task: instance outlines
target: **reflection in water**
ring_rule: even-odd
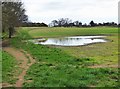
[[[49,39],[44,42],[36,42],[36,44],[50,45],[66,46],[76,46],[85,45],[93,43],[104,42],[108,42],[104,39],[100,39],[106,37],[104,36],[72,36],[74,37],[70,37],[58,38],[47,38]]]

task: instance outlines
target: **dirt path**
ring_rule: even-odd
[[[10,47],[6,47],[2,49],[7,52],[13,56],[14,57],[16,57],[14,58],[18,60],[16,61],[22,62],[17,66],[20,66],[18,67],[22,69],[22,71],[18,77],[18,79],[15,85],[13,86],[18,87],[22,87],[22,86],[24,82],[24,76],[25,76],[27,71],[31,65],[35,63],[35,61],[31,56],[31,55],[26,52],[22,50],[18,50],[14,48]],[[4,87],[4,86],[3,85],[3,87]]]

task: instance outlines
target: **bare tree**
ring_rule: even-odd
[[[58,26],[60,26],[60,27],[64,25],[65,23],[65,22],[64,18],[60,18],[59,20],[58,18]]]
[[[74,21],[74,25],[77,27],[79,27],[79,21]]]
[[[61,26],[67,27],[69,24],[70,23],[73,21],[68,18],[60,18],[58,21],[58,26],[62,27]]]
[[[23,3],[21,2],[2,2],[2,17],[3,15],[2,19],[3,25],[3,30],[2,28],[3,32],[7,31],[5,32],[9,32],[9,37],[10,39],[15,29],[13,28],[17,26],[17,27],[21,25],[21,23],[27,21],[28,20],[28,16],[26,15],[25,14],[25,10],[23,6]]]
[[[52,23],[54,27],[58,26],[58,21],[57,20],[53,20]]]

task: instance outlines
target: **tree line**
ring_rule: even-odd
[[[24,22],[23,24],[22,22],[22,27],[48,27],[48,25],[42,22],[42,23],[37,22],[39,23],[33,22]]]
[[[101,23],[95,23],[93,20],[91,21],[90,22],[87,26],[86,22],[84,25],[82,22],[78,21],[73,21],[72,23],[72,20],[68,18],[61,18],[57,20],[53,20],[49,25],[49,27],[89,27],[102,26],[118,26],[117,23],[113,22],[109,22],[103,23],[105,22]]]

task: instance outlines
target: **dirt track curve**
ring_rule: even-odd
[[[24,82],[24,76],[25,76],[27,71],[31,65],[35,63],[35,61],[31,56],[31,55],[26,52],[22,50],[20,50],[10,47],[4,47],[3,50],[7,52],[13,56],[16,60],[22,62],[17,66],[20,66],[18,67],[22,69],[22,72],[17,76],[18,80],[16,82],[13,86],[18,87],[22,87],[22,86]],[[5,83],[4,83],[3,82],[2,87],[8,87],[12,85]]]

